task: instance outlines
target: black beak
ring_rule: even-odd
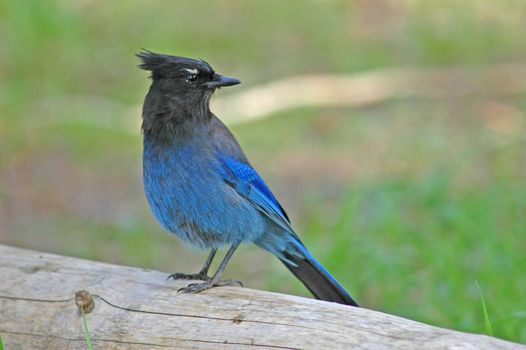
[[[209,88],[214,88],[230,86],[239,84],[242,83],[238,79],[231,77],[223,76],[218,74],[214,74],[213,80],[204,84],[203,85]]]

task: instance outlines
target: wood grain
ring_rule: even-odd
[[[526,347],[487,336],[463,333],[439,328],[394,316],[362,308],[355,308],[304,298],[243,288],[225,287],[217,288],[195,295],[177,294],[177,289],[186,283],[166,280],[167,273],[130,267],[120,266],[49,254],[0,245],[0,333],[7,349],[86,349],[81,317],[75,303],[75,292],[86,289],[93,297],[95,306],[92,312],[86,315],[94,349],[162,349],[171,348],[194,349],[468,349],[526,349]]]

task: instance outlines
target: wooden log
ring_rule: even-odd
[[[7,349],[86,349],[81,316],[75,303],[75,292],[86,289],[93,296],[94,308],[86,316],[92,343],[95,349],[156,349],[177,348],[200,349],[240,349],[251,348],[284,349],[339,349],[362,348],[385,349],[526,349],[524,346],[482,335],[469,334],[440,328],[362,308],[355,308],[304,298],[243,288],[219,287],[196,295],[178,294],[177,290],[186,283],[166,280],[167,273],[130,267],[120,266],[49,254],[0,245],[0,334]]]

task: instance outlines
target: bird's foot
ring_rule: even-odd
[[[212,279],[205,272],[201,271],[201,272],[193,274],[179,273],[174,273],[168,276],[167,279],[182,280],[198,280],[209,281]]]
[[[192,283],[185,287],[179,289],[177,293],[187,293],[191,294],[198,293],[211,288],[218,286],[230,286],[243,287],[243,285],[240,281],[234,280],[228,279],[230,280],[220,280],[216,282],[210,279],[203,283]]]

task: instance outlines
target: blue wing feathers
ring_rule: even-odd
[[[264,181],[254,169],[249,164],[230,157],[220,157],[223,167],[223,172],[226,181],[232,185],[239,193],[254,204],[269,217],[279,225],[288,231],[291,231],[290,222],[287,215]]]
[[[232,186],[237,192],[277,225],[274,229],[268,228],[263,236],[255,243],[278,256],[287,268],[291,270],[318,299],[336,302],[344,304],[358,306],[352,298],[330,273],[309,253],[292,229],[286,214],[264,181],[249,164],[232,157],[219,157],[222,167],[221,171],[226,182]]]

